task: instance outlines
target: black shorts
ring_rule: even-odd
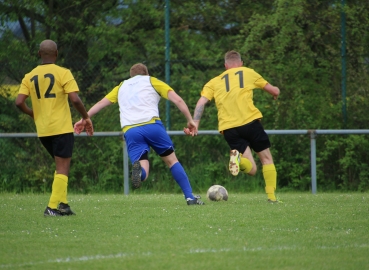
[[[271,147],[268,135],[266,133],[260,121],[259,120],[255,120],[252,122],[242,126],[229,129],[223,131],[224,137],[231,149],[235,149],[242,153],[246,150],[247,146],[248,146],[257,153]]]
[[[50,155],[54,158],[54,156],[65,158],[69,158],[72,157],[73,148],[74,144],[74,134],[72,133],[68,133],[64,134],[56,135],[44,137],[39,137],[40,140],[42,144],[46,149]]]

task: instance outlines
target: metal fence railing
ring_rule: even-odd
[[[266,130],[267,134],[272,135],[309,135],[310,139],[310,153],[311,175],[311,186],[312,194],[316,194],[317,190],[316,151],[316,140],[318,135],[342,135],[365,134],[369,134],[369,129],[343,130],[315,130],[311,129],[309,130]],[[127,195],[129,194],[129,162],[127,150],[125,142],[123,144],[123,170],[124,194]],[[0,133],[0,138],[22,138],[37,137],[37,133]],[[102,137],[116,137],[118,136],[124,138],[122,132],[95,132],[93,136]],[[216,130],[202,130],[198,132],[198,135],[219,135],[219,132]],[[167,131],[168,134],[174,136],[185,135],[182,131]],[[88,136],[84,133],[83,133],[77,136]]]

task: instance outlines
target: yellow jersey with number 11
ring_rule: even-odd
[[[220,131],[244,125],[253,121],[253,120],[262,118],[261,112],[254,106],[253,99],[253,90],[257,88],[263,89],[268,82],[260,75],[252,69],[244,67],[230,68],[218,76],[209,81],[203,88],[201,95],[209,100],[214,98],[216,106],[218,110],[218,130]]]

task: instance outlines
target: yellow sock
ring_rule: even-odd
[[[68,204],[67,197],[67,187],[66,187],[64,192],[63,193],[62,198],[61,196],[60,202],[65,203],[63,204]],[[54,173],[54,178],[57,173],[56,170]],[[68,177],[67,179],[67,185],[68,183]]]
[[[66,175],[58,174],[54,174],[54,180],[52,186],[52,193],[49,202],[48,207],[55,209],[59,206],[58,205],[62,198],[67,186],[68,178]]]
[[[250,172],[252,168],[252,164],[250,160],[244,157],[243,158],[240,154],[240,170],[245,173],[246,173],[246,174]]]
[[[275,199],[276,201],[275,193],[277,178],[277,174],[276,169],[274,164],[266,164],[268,165],[263,165],[263,174],[265,182],[265,190],[269,199],[274,201]]]
[[[61,198],[60,201],[61,202],[65,204],[68,204],[67,197],[67,186],[66,186]],[[67,184],[68,186],[68,183]]]
[[[65,203],[63,204],[68,204],[67,197],[67,187],[66,185],[65,191],[64,191],[62,196],[60,200],[60,202]],[[67,186],[68,184],[68,176],[67,178]],[[56,175],[56,170],[55,173]]]

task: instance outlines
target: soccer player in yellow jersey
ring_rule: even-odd
[[[29,115],[34,119],[38,136],[42,144],[55,161],[56,169],[52,186],[52,193],[47,207],[44,212],[44,216],[55,216],[72,215],[74,214],[69,205],[67,199],[67,193],[68,177],[74,142],[73,128],[70,107],[69,108],[68,98],[83,118],[82,124],[86,129],[87,135],[93,135],[93,129],[92,123],[82,102],[77,93],[79,90],[78,86],[70,70],[59,66],[55,64],[58,55],[57,44],[51,40],[45,40],[41,42],[38,53],[41,58],[42,63],[27,74],[23,78],[16,101],[16,106],[23,112]],[[28,107],[25,101],[30,95],[33,109]]]
[[[203,113],[205,104],[214,98],[218,113],[218,128],[231,148],[230,155],[229,170],[235,177],[240,171],[250,175],[255,175],[257,168],[251,150],[255,151],[260,159],[263,167],[262,169],[265,182],[265,190],[267,194],[269,202],[278,202],[275,196],[275,192],[277,179],[277,173],[270,150],[271,145],[268,137],[260,121],[262,114],[254,105],[253,100],[253,90],[257,88],[263,89],[270,94],[276,99],[280,93],[279,88],[274,86],[269,83],[260,75],[252,69],[243,66],[243,62],[239,53],[235,51],[230,51],[225,54],[225,67],[226,71],[211,80],[204,86],[196,106],[193,118],[198,127]],[[190,130],[185,130],[186,135],[190,133]]]
[[[142,181],[146,180],[149,174],[149,166],[148,155],[151,147],[162,159],[169,168],[174,179],[181,188],[188,205],[201,205],[205,204],[198,197],[192,194],[192,189],[187,174],[175,154],[173,144],[162,123],[159,117],[159,113],[158,104],[161,98],[167,99],[174,103],[177,107],[187,119],[188,134],[193,136],[197,134],[197,129],[190,112],[185,102],[170,86],[154,77],[149,76],[148,69],[144,64],[139,63],[132,66],[130,70],[130,74],[131,78],[122,82],[111,90],[106,96],[92,107],[88,112],[90,118],[105,107],[115,103],[119,103],[120,118],[121,126],[127,146],[129,157],[132,163],[132,184],[134,188],[139,188]],[[83,130],[83,126],[78,121],[74,126],[77,135]]]

